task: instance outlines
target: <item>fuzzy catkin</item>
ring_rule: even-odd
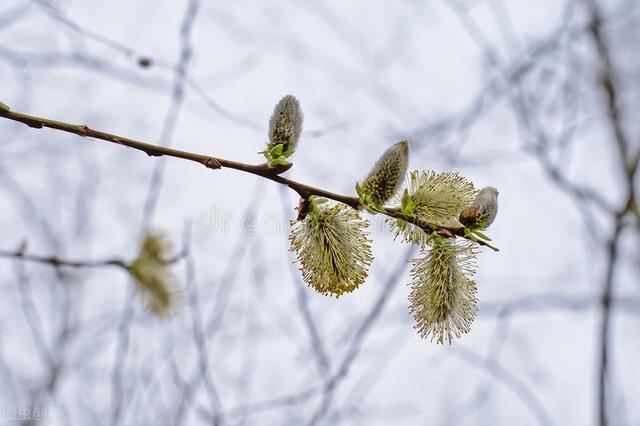
[[[142,240],[138,256],[129,267],[129,271],[136,283],[136,292],[143,301],[148,311],[159,317],[166,317],[175,310],[181,298],[180,292],[176,290],[173,276],[169,269],[171,246],[165,236],[158,233],[150,232],[145,234]]]
[[[275,107],[269,122],[269,142],[267,150],[269,150],[282,143],[284,157],[289,157],[295,151],[302,130],[303,114],[298,101],[293,95],[287,95],[280,100]]]
[[[292,221],[292,227],[290,236],[291,250],[296,252],[303,278],[306,283],[320,293],[338,296],[351,292],[360,286],[367,279],[368,268],[372,260],[371,243],[365,231],[368,225],[367,221],[361,219],[359,212],[343,204],[332,205],[328,203],[319,205],[313,205],[305,219],[298,221]]]
[[[476,283],[471,279],[474,272],[475,253],[473,244],[466,242],[457,242],[453,240],[439,239],[431,242],[432,246],[421,258],[413,260],[410,300],[410,310],[416,322],[415,327],[421,337],[435,340],[437,344],[451,343],[454,338],[458,338],[469,331],[477,313]]]
[[[476,194],[476,190],[472,182],[457,173],[449,172],[441,173],[412,171],[407,178],[405,185],[406,196],[410,197],[411,209],[403,212],[423,222],[439,226],[459,226],[457,218],[460,211],[471,203]],[[387,220],[395,231],[396,237],[401,236],[405,242],[423,245],[428,241],[429,237],[422,229],[410,223],[400,220],[389,218]],[[400,192],[394,199],[395,204],[401,205],[404,192]]]
[[[408,165],[408,156],[409,148],[407,140],[404,140],[395,144],[384,152],[364,181],[361,186],[363,193],[370,197],[375,206],[382,206],[394,196],[398,190],[405,176]]]

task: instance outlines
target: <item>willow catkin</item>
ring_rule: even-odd
[[[459,226],[457,219],[461,210],[472,202],[476,193],[473,183],[456,173],[450,172],[440,173],[411,171],[405,184],[405,191],[396,197],[396,203],[401,205],[405,214],[416,218],[425,223],[438,226]],[[388,221],[396,233],[396,237],[401,236],[407,242],[424,245],[430,237],[421,228],[402,220],[389,218]]]
[[[269,151],[278,145],[282,145],[282,154],[285,158],[290,156],[295,152],[302,129],[303,115],[299,102],[293,95],[287,95],[280,100],[275,107],[269,122],[269,143],[266,150]]]
[[[440,344],[451,343],[454,338],[458,338],[469,331],[477,313],[476,285],[472,278],[476,254],[472,243],[466,242],[460,243],[450,239],[437,238],[430,242],[431,248],[424,253],[423,257],[413,260],[410,300],[410,310],[416,322],[415,327],[421,337],[433,340]]]
[[[291,250],[296,252],[304,281],[320,293],[338,296],[353,291],[367,279],[368,268],[372,260],[371,247],[371,242],[365,231],[368,225],[367,221],[361,219],[359,212],[343,204],[318,203],[313,202],[305,218],[298,221],[292,221],[292,227],[290,236]]]
[[[405,176],[408,165],[408,142],[404,140],[395,144],[384,152],[366,178],[360,186],[363,194],[370,198],[371,202],[377,206],[382,206],[394,196],[398,190]]]
[[[137,258],[129,265],[129,271],[136,283],[136,292],[143,301],[147,309],[153,314],[160,317],[168,316],[175,310],[181,299],[181,293],[175,288],[174,279],[169,267],[171,252],[171,246],[163,234],[148,232],[143,237]]]

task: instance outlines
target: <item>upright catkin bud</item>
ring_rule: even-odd
[[[408,158],[409,148],[408,141],[404,140],[395,144],[384,152],[375,165],[362,184],[358,184],[356,188],[364,204],[370,204],[374,207],[381,207],[395,195],[405,176],[408,165]]]
[[[302,130],[303,114],[298,101],[293,95],[287,95],[280,100],[275,107],[269,122],[269,142],[265,151],[262,152],[269,161],[269,165],[286,164],[285,159],[291,156],[295,151]]]
[[[476,254],[473,244],[466,241],[461,243],[454,240],[437,237],[431,240],[431,249],[421,258],[413,260],[410,300],[410,310],[416,321],[415,327],[421,337],[433,340],[440,344],[451,343],[454,337],[458,338],[469,331],[477,312],[476,284],[472,279],[475,258]]]
[[[171,246],[166,238],[159,233],[149,232],[143,236],[138,256],[129,266],[129,271],[136,283],[136,289],[138,294],[143,300],[147,309],[153,314],[160,317],[168,316],[176,307],[180,299],[180,294],[175,288],[173,277],[169,269]]]
[[[491,225],[497,216],[498,208],[498,192],[496,188],[492,187],[484,187],[478,194],[472,203],[471,206],[465,209],[460,213],[459,220],[466,227],[471,228],[484,229]]]
[[[343,204],[331,204],[326,199],[315,198],[310,203],[308,212],[303,220],[291,222],[292,227],[290,236],[291,250],[296,252],[303,278],[306,283],[320,293],[338,296],[353,291],[366,280],[369,265],[372,260],[371,243],[365,231],[368,225],[367,221],[361,219],[359,212]]]
[[[457,218],[460,211],[471,203],[476,193],[473,183],[456,173],[450,172],[441,173],[412,171],[409,175],[403,192],[395,197],[395,204],[399,204],[404,214],[418,219],[423,222],[433,225],[449,227],[459,226]],[[395,230],[396,236],[402,236],[405,241],[416,244],[425,244],[430,236],[420,228],[403,220],[389,218],[387,220]]]

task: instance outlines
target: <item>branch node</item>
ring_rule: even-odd
[[[206,166],[205,167],[216,170],[217,169],[221,169],[222,167],[219,161],[216,159],[212,157],[208,157],[204,164]]]
[[[289,170],[293,165],[292,163],[288,163],[286,164],[280,164],[273,166],[272,166],[268,168],[272,171],[271,172],[277,175],[281,174]]]
[[[304,220],[308,212],[310,205],[310,201],[308,197],[301,197],[299,201],[299,204],[297,210],[298,210],[298,214],[297,219],[298,221],[303,220]]]
[[[293,165],[292,163],[288,163],[271,165],[264,163],[254,167],[256,171],[262,175],[279,175],[289,170]]]
[[[23,240],[20,245],[18,249],[15,253],[16,253],[16,256],[21,257],[25,255],[28,245],[27,240]]]
[[[454,238],[455,236],[455,234],[449,230],[445,228],[436,228],[435,230],[438,235],[448,238]]]
[[[83,137],[86,137],[90,131],[89,127],[85,125],[80,125],[78,126],[77,127],[77,134],[78,134]]]

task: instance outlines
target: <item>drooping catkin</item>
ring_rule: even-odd
[[[321,199],[317,199],[312,202],[305,219],[291,222],[292,227],[290,236],[291,250],[296,252],[303,278],[306,283],[320,293],[338,296],[352,291],[365,281],[372,258],[371,249],[371,242],[366,231],[368,224],[366,220],[361,219],[359,212],[343,204],[333,204]]]
[[[412,261],[411,277],[410,310],[416,322],[415,327],[421,337],[433,340],[440,344],[451,343],[454,338],[458,338],[469,331],[477,313],[476,285],[472,278],[474,271],[476,253],[473,244],[468,242],[458,242],[449,239],[437,238],[430,241],[431,248],[424,252],[422,257]]]
[[[159,317],[164,317],[169,315],[175,310],[181,299],[181,293],[175,288],[174,278],[169,268],[171,252],[171,245],[165,236],[156,232],[149,232],[144,235],[141,243],[138,256],[129,266],[129,271],[136,283],[136,292],[143,301],[146,308],[153,314]]]

